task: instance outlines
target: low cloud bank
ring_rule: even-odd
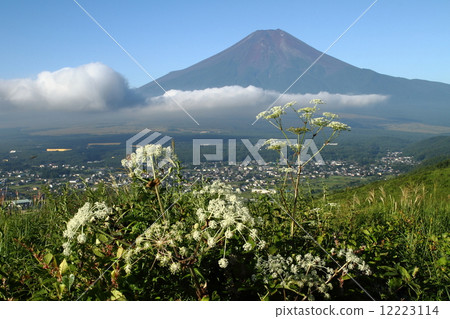
[[[53,72],[43,71],[33,79],[29,78],[8,80],[0,80],[0,112],[19,116],[25,112],[31,116],[36,121],[43,120],[50,118],[50,114],[65,114],[69,112],[76,113],[71,118],[88,114],[93,118],[97,116],[104,118],[123,118],[129,120],[141,120],[146,117],[153,119],[162,119],[176,116],[190,120],[184,111],[188,112],[195,118],[200,117],[233,118],[239,115],[254,119],[256,115],[273,104],[278,105],[297,100],[299,106],[309,106],[309,100],[319,98],[325,101],[326,105],[322,109],[334,111],[350,108],[355,110],[370,107],[387,100],[388,96],[376,94],[348,95],[323,92],[316,94],[286,94],[281,96],[279,92],[264,89],[253,86],[244,87],[240,86],[229,86],[188,91],[176,90],[169,90],[164,94],[156,97],[144,98],[131,88],[124,77],[109,67],[101,63],[91,63],[74,68],[64,68]],[[41,119],[33,114],[42,115]]]
[[[321,92],[317,94],[288,94],[282,95],[278,92],[259,88],[252,86],[245,87],[237,86],[227,86],[219,88],[211,88],[200,90],[187,91],[175,90],[169,90],[163,95],[156,97],[147,100],[147,106],[156,110],[163,110],[168,111],[177,110],[182,106],[188,110],[203,110],[206,112],[212,110],[219,110],[240,108],[244,107],[249,108],[254,108],[263,110],[272,104],[278,105],[293,101],[297,101],[299,105],[307,105],[310,100],[319,98],[325,101],[328,109],[349,108],[362,108],[386,101],[389,96],[376,94],[347,95],[343,94],[334,94],[326,92]]]

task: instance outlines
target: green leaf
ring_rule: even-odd
[[[402,277],[408,281],[412,280],[411,279],[411,277],[408,271],[403,267],[399,265],[398,264],[397,268],[402,276]]]
[[[109,241],[108,237],[103,234],[97,234],[97,238],[101,243],[105,243]]]
[[[66,259],[64,259],[59,266],[59,271],[61,275],[64,275],[69,269],[68,263],[67,263]]]
[[[397,290],[402,286],[402,282],[401,278],[395,277],[388,281],[388,284],[391,290]]]
[[[324,238],[324,236],[322,235],[320,236],[318,236],[317,241],[319,245],[323,242]]]
[[[126,301],[126,299],[124,295],[118,290],[115,289],[111,291],[112,297],[111,295],[111,300],[114,301]]]
[[[102,253],[102,252],[100,248],[96,247],[95,246],[92,250],[95,255],[102,258],[106,256]]]
[[[386,266],[379,266],[378,269],[386,271],[381,275],[384,277],[394,276],[398,275],[398,273],[397,269],[392,267]]]
[[[194,271],[196,275],[200,277],[202,281],[206,281],[205,278],[198,268],[194,268]]]
[[[124,251],[123,247],[119,247],[117,251],[117,255],[116,253],[117,258],[121,258],[122,255]]]
[[[446,257],[441,257],[441,258],[437,260],[437,264],[440,266],[446,266],[448,262],[448,261]]]
[[[43,261],[44,259],[44,261],[48,266],[51,263],[54,256],[50,253],[49,253],[45,255]]]
[[[74,274],[70,274],[69,276],[63,276],[62,281],[62,282],[68,289],[70,291],[75,279],[75,278]]]
[[[362,232],[368,236],[371,236],[371,233],[366,229],[362,230]]]

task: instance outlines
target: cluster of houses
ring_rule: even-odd
[[[0,207],[6,205],[19,209],[27,209],[44,200],[41,191],[42,187],[56,191],[63,185],[68,185],[73,188],[82,189],[87,185],[93,186],[106,180],[112,172],[121,183],[127,183],[126,174],[120,168],[102,167],[97,162],[95,166],[88,165],[94,163],[88,163],[82,166],[74,165],[49,163],[32,169],[16,170],[9,171],[0,169]],[[284,175],[283,171],[287,168],[273,163],[262,165],[252,162],[245,166],[239,165],[231,165],[227,162],[210,161],[196,166],[188,165],[183,171],[184,177],[188,180],[199,178],[215,180],[220,180],[231,185],[242,192],[256,193],[273,192]],[[320,165],[312,162],[306,166],[302,172],[303,178],[315,179],[326,178],[330,176],[343,176],[360,177],[394,175],[400,173],[392,166],[399,163],[414,165],[414,158],[402,156],[401,152],[390,152],[376,164],[364,165],[341,161],[330,161]]]

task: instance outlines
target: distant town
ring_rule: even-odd
[[[87,187],[94,187],[102,182],[112,183],[112,176],[119,185],[129,183],[128,175],[122,168],[112,167],[102,167],[101,162],[86,162],[85,165],[56,164],[49,163],[26,169],[4,170],[0,165],[0,205],[8,204],[19,209],[26,209],[34,205],[44,198],[44,189],[50,191],[58,191],[62,186],[66,186],[81,190]],[[275,162],[260,166],[255,162],[250,162],[247,166],[231,165],[227,162],[209,161],[195,166],[191,164],[186,166],[182,172],[187,185],[198,179],[220,180],[230,184],[235,188],[245,193],[258,193],[273,192],[283,179],[287,166],[278,166]],[[327,161],[322,165],[311,163],[306,165],[302,173],[302,178],[312,184],[316,183],[320,188],[327,184],[326,181],[333,181],[327,185],[349,186],[361,184],[366,180],[380,179],[398,175],[402,167],[416,165],[415,160],[409,156],[405,156],[400,152],[389,152],[374,164],[362,165],[353,162],[339,161]],[[14,154],[12,150],[8,161],[14,161]]]

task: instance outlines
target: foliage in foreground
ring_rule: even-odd
[[[448,258],[450,250],[448,203],[444,190],[436,191],[449,176],[449,170],[438,169],[446,176],[434,179],[435,185],[427,183],[404,183],[387,191],[381,186],[331,200],[325,195],[320,200],[303,194],[299,177],[307,161],[301,161],[302,147],[307,140],[326,130],[332,130],[323,146],[348,127],[335,121],[336,115],[329,113],[314,118],[319,100],[310,108],[294,109],[292,103],[260,114],[284,133],[287,141],[270,140],[267,146],[286,156],[284,181],[277,195],[258,195],[246,201],[235,191],[223,183],[191,181],[188,188],[180,176],[178,163],[170,148],[152,145],[140,148],[122,163],[129,174],[131,183],[120,186],[113,182],[81,193],[66,188],[60,196],[50,194],[39,210],[9,216],[2,210],[0,221],[0,299],[11,300],[314,300],[318,299],[347,300],[449,300]],[[290,108],[298,115],[301,125],[285,129],[280,117]],[[287,147],[295,153],[288,158]],[[161,161],[168,165],[160,166]]]

